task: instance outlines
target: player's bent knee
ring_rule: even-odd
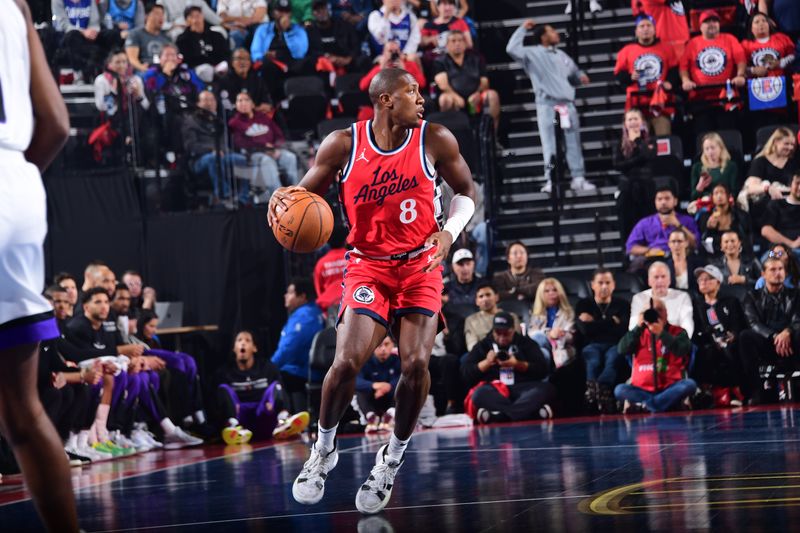
[[[422,379],[428,372],[428,362],[427,357],[419,356],[414,357],[408,357],[402,362],[401,369],[402,375],[407,379]]]
[[[330,369],[330,375],[339,382],[344,381],[354,380],[357,376],[360,370],[360,366],[354,358],[337,357]]]

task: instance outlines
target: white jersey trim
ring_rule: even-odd
[[[356,123],[352,123],[351,126],[352,137],[351,150],[350,156],[348,162],[342,171],[342,175],[339,183],[344,183],[347,179],[353,167],[354,167],[357,147],[358,131],[357,133]]]
[[[407,129],[407,135],[403,143],[396,149],[389,151],[384,151],[379,148],[374,141],[371,126],[373,120],[368,120],[365,125],[366,129],[366,136],[371,147],[377,154],[387,156],[398,154],[408,145],[413,135],[411,128]]]
[[[423,120],[420,128],[421,132],[420,137],[420,159],[421,165],[426,176],[430,181],[435,181],[437,177],[435,169],[428,158],[425,149],[425,135],[427,130],[428,122]]]

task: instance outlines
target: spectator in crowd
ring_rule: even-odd
[[[165,44],[162,48],[159,57],[159,64],[150,67],[143,76],[146,89],[157,103],[162,102],[167,108],[177,112],[181,112],[189,107],[190,103],[196,102],[199,94],[206,86],[191,68],[181,60],[177,46],[170,44]],[[157,109],[160,114],[161,109]]]
[[[433,67],[435,81],[440,93],[438,101],[441,112],[453,110],[466,111],[471,114],[479,113],[485,110],[492,118],[496,132],[499,125],[500,113],[500,101],[497,92],[489,87],[489,81],[484,63],[478,55],[467,52],[466,34],[459,30],[450,30],[447,35],[446,53],[437,59]]]
[[[593,274],[591,285],[593,296],[579,300],[575,310],[577,317],[575,325],[584,345],[581,354],[586,365],[586,402],[590,413],[613,414],[616,410],[613,388],[617,382],[617,369],[620,359],[617,344],[627,331],[630,307],[626,301],[614,297],[615,283],[613,272],[604,268],[598,268]]]
[[[177,37],[176,42],[185,63],[189,68],[193,69],[204,82],[209,83],[213,81],[215,69],[226,69],[230,51],[228,43],[221,33],[212,30],[208,27],[204,18],[202,8],[198,5],[189,5],[184,11],[183,15],[186,21],[186,29]]]
[[[142,309],[149,309],[154,310],[157,296],[155,289],[148,286],[144,286],[141,275],[136,270],[128,270],[122,275],[122,280],[129,289],[131,297],[131,304],[132,314],[137,316]]]
[[[400,47],[398,43],[394,41],[390,41],[385,45],[376,65],[359,81],[359,89],[366,92],[373,78],[382,70],[386,68],[400,68],[409,72],[419,84],[420,90],[427,86],[427,81],[422,71],[415,61],[409,59],[400,52]]]
[[[694,132],[696,136],[709,131],[734,128],[736,115],[731,112],[738,104],[728,101],[728,96],[720,97],[726,90],[725,85],[728,81],[737,88],[742,88],[745,84],[745,77],[746,60],[744,51],[734,36],[720,32],[719,14],[713,10],[706,10],[699,17],[701,34],[688,41],[683,55],[680,60],[680,73],[683,90],[689,93],[689,102],[693,107]]]
[[[125,41],[125,49],[129,62],[137,73],[143,73],[149,69],[156,59],[160,57],[163,47],[171,43],[170,39],[161,29],[164,22],[164,9],[162,5],[153,2],[146,7],[146,16],[144,25],[131,30]]]
[[[786,274],[783,262],[777,257],[768,257],[764,262],[762,275],[766,282],[763,288],[749,292],[745,298],[743,306],[748,328],[741,332],[739,338],[740,356],[744,372],[745,380],[742,391],[751,406],[764,401],[758,368],[760,364],[782,364],[796,369],[798,354],[800,354],[800,297],[796,289],[785,287],[784,282]]]
[[[60,331],[66,323],[72,316],[73,312],[73,305],[70,301],[67,291],[64,287],[57,285],[53,285],[46,290],[44,295],[50,302],[53,307],[53,313]]]
[[[711,132],[704,135],[702,139],[700,160],[694,163],[691,170],[691,179],[690,184],[692,201],[702,196],[709,195],[715,185],[719,183],[724,184],[729,190],[737,190],[739,181],[738,176],[738,166],[732,159],[721,137],[716,132]]]
[[[112,43],[108,42],[107,33],[101,31],[99,10],[96,2],[89,0],[52,0],[54,29],[64,34],[62,42],[55,55],[54,62],[58,67],[64,65],[74,70],[74,83],[84,83],[94,78],[100,70],[105,50],[109,48]]]
[[[540,346],[542,353],[549,357],[556,369],[563,367],[575,358],[574,332],[575,328],[575,313],[560,282],[554,278],[545,278],[539,283],[533,305],[530,322],[528,329],[528,335]]]
[[[740,285],[753,286],[760,276],[761,268],[760,264],[754,258],[743,255],[743,249],[742,240],[736,230],[728,230],[721,233],[720,241],[720,249],[722,254],[714,264],[719,268],[723,275],[722,285]]]
[[[255,110],[273,117],[276,115],[268,87],[262,78],[252,67],[252,63],[249,51],[244,48],[237,48],[232,52],[231,59],[232,67],[218,79],[217,84],[218,88],[217,92],[224,110],[229,111],[234,110],[236,97],[240,92],[248,92],[255,105]]]
[[[383,51],[383,47],[389,42],[394,41],[398,43],[401,53],[409,60],[416,61],[416,56],[421,37],[421,33],[416,16],[408,8],[403,0],[382,0],[382,7],[371,12],[368,17],[367,25],[369,33],[369,41],[374,56],[380,55]]]
[[[116,46],[119,46],[125,41],[132,30],[144,26],[146,21],[146,11],[144,3],[140,0],[100,0],[98,3],[100,7],[100,12],[105,14],[105,19],[110,19],[111,27],[106,29],[112,30],[118,38]]]
[[[741,43],[747,58],[747,75],[754,78],[768,76],[783,76],[788,68],[795,60],[795,46],[791,39],[785,34],[778,32],[774,24],[765,13],[757,12],[750,17],[747,26],[747,36]]]
[[[520,241],[512,241],[506,249],[506,258],[509,269],[494,274],[493,285],[498,291],[501,301],[507,299],[514,299],[526,301],[532,303],[539,284],[544,278],[543,270],[528,264],[528,251],[524,243]]]
[[[449,304],[461,305],[464,304],[469,305],[475,302],[477,287],[480,280],[475,274],[475,263],[473,253],[468,249],[462,248],[455,251],[452,257],[451,266],[454,277],[445,284],[449,297]]]
[[[800,279],[800,265],[795,255],[790,252],[786,245],[779,244],[775,244],[769,247],[767,252],[763,257],[764,262],[769,258],[777,258],[784,264],[784,285],[789,288],[795,288],[796,281]],[[754,287],[757,291],[765,286],[765,279],[762,274],[756,282]]]
[[[332,17],[327,0],[315,0],[312,5],[313,20],[311,25],[316,31],[321,43],[321,52],[334,66],[338,72],[362,72],[370,59],[362,55],[359,35],[353,25],[339,18]]]
[[[282,185],[279,173],[283,173],[290,184],[298,183],[297,156],[284,146],[285,138],[279,126],[265,114],[255,110],[254,101],[247,92],[240,92],[236,98],[236,114],[230,119],[228,124],[234,148],[247,155],[250,165],[254,168],[250,186],[259,190],[267,190],[266,196]]]
[[[367,34],[367,25],[368,17],[373,9],[373,5],[372,0],[333,0],[331,3],[333,17],[345,21],[356,29],[360,36]]]
[[[700,239],[700,235],[694,220],[691,216],[675,212],[679,201],[669,184],[657,188],[655,196],[655,207],[656,213],[642,219],[636,224],[628,237],[626,244],[626,251],[629,255],[643,257],[656,257],[663,256],[668,250],[668,237],[676,229],[685,229],[690,249],[696,249]]]
[[[683,0],[632,0],[631,4],[634,18],[646,13],[654,18],[655,31],[660,40],[672,48],[677,59],[683,55],[686,43],[690,36]]]
[[[791,0],[759,0],[759,10],[765,13],[769,10],[780,28],[794,39],[800,38],[800,5]]]
[[[72,307],[76,306],[78,302],[78,297],[77,280],[73,275],[65,272],[57,274],[54,278],[54,284],[63,288],[67,294],[67,299]],[[69,316],[73,315],[70,311]]]
[[[472,406],[466,411],[480,423],[527,420],[541,418],[552,418],[553,412],[551,406],[556,396],[556,390],[552,384],[542,380],[548,376],[548,363],[537,344],[514,330],[514,318],[506,312],[499,312],[494,317],[492,331],[472,348],[461,365],[462,381],[471,390],[466,403]]]
[[[656,261],[648,267],[648,284],[650,288],[634,295],[631,303],[630,320],[628,326],[629,332],[641,323],[638,321],[642,312],[650,306],[651,299],[657,299],[663,302],[666,307],[669,322],[683,329],[689,337],[694,333],[693,310],[691,299],[687,292],[670,288],[671,280],[669,267],[664,262]]]
[[[401,363],[394,342],[388,334],[377,347],[356,378],[356,398],[359,409],[367,421],[366,432],[370,433],[382,430],[388,431],[393,429],[394,393],[401,374]]]
[[[631,108],[625,112],[620,143],[616,145],[613,154],[614,167],[622,173],[618,184],[619,194],[617,198],[618,214],[620,225],[621,235],[628,235],[637,221],[653,213],[653,206],[641,201],[642,198],[652,198],[655,193],[655,185],[651,166],[656,156],[655,142],[651,139],[642,113],[639,109]]]
[[[189,155],[189,165],[193,173],[200,174],[206,172],[211,177],[214,197],[212,201],[216,205],[222,200],[229,200],[231,196],[231,183],[235,176],[230,179],[225,178],[222,173],[229,165],[242,166],[247,165],[247,158],[241,154],[228,152],[223,136],[222,125],[217,115],[217,100],[212,92],[205,90],[199,94],[195,111],[187,114],[182,126],[182,134],[185,152]],[[248,185],[245,181],[239,189],[239,201],[244,204],[248,201]]]
[[[223,21],[205,0],[160,0],[165,9],[165,22],[162,28],[167,31],[171,40],[175,41],[184,31],[190,24],[187,16],[191,7],[196,7],[200,8],[200,17],[211,25],[220,25]]]
[[[692,347],[689,335],[684,329],[669,322],[667,308],[664,302],[655,297],[646,311],[631,315],[633,326],[618,343],[619,354],[631,354],[633,358],[630,384],[618,384],[615,389],[615,395],[618,400],[625,402],[625,413],[648,411],[655,413],[662,412],[677,407],[696,392],[697,386],[695,382],[687,377],[687,366]]]
[[[479,309],[477,312],[467,316],[464,322],[464,332],[467,351],[471,351],[474,346],[491,332],[494,317],[500,310],[497,304],[499,300],[497,291],[489,280],[481,280],[478,284],[475,299],[475,303]],[[514,331],[520,331],[520,319],[513,313],[509,313],[514,320]]]
[[[436,3],[440,13],[433,20],[429,20],[424,23],[421,30],[420,48],[423,52],[423,60],[429,63],[447,52],[447,45],[450,32],[456,30],[462,32],[465,49],[473,49],[473,44],[469,27],[463,19],[459,18],[456,14],[455,0],[440,0]]]
[[[87,265],[84,271],[84,281],[81,290],[84,293],[93,288],[98,287],[103,288],[110,298],[113,295],[116,284],[116,278],[114,273],[107,265],[100,261],[95,260]],[[83,301],[82,294],[79,294],[79,305],[82,305]]]
[[[292,422],[278,426],[278,417],[284,406],[279,369],[266,358],[256,357],[258,347],[252,333],[245,330],[238,333],[235,338],[233,349],[235,357],[233,362],[221,369],[218,376],[217,403],[222,412],[227,424],[222,431],[223,440],[228,444],[246,444],[253,436],[257,440],[267,439],[273,436],[277,438],[285,438],[302,432],[308,424],[308,412],[300,413],[287,419]]]
[[[250,49],[252,60],[257,62],[262,61],[262,75],[269,87],[273,101],[281,101],[284,97],[283,84],[288,77],[302,75],[314,75],[318,51],[311,51],[308,35],[303,26],[293,22],[291,18],[291,5],[289,0],[276,0],[273,6],[273,21],[263,23],[256,28]]]
[[[328,243],[330,248],[323,256],[318,259],[313,272],[314,286],[317,296],[316,301],[318,306],[330,317],[330,311],[333,311],[334,318],[340,304],[342,296],[342,282],[347,261],[346,256],[347,251],[346,244],[347,231],[345,227],[340,225],[335,225]]]
[[[267,4],[265,0],[217,0],[217,13],[220,17],[223,26],[228,32],[229,37],[235,49],[244,46],[246,40],[249,32],[258,25],[265,21],[267,14]]]
[[[742,379],[738,348],[739,333],[746,327],[744,315],[740,303],[736,298],[718,296],[725,275],[716,266],[708,265],[694,270],[699,288],[699,297],[694,298],[694,322],[696,327],[692,342],[697,348],[692,374],[695,379],[701,386],[712,385],[718,388],[731,389],[739,386]],[[728,397],[738,399],[741,393],[737,391],[728,391]]]
[[[750,233],[750,220],[746,212],[739,209],[735,204],[729,189],[725,184],[719,183],[712,188],[710,197],[711,205],[705,208],[699,213],[698,224],[704,248],[706,252],[713,256],[718,256],[722,253],[721,244],[721,237],[724,232],[732,230],[743,236],[742,240],[748,248],[752,247],[752,239]]]
[[[596,187],[584,179],[585,171],[580,139],[580,126],[577,110],[574,104],[576,87],[588,84],[589,78],[568,55],[556,47],[560,42],[560,35],[551,25],[537,25],[532,19],[528,19],[513,33],[505,50],[514,60],[519,62],[530,79],[535,92],[538,128],[542,145],[547,182],[541,192],[550,193],[552,185],[550,173],[550,163],[556,152],[556,142],[553,126],[553,121],[556,113],[560,113],[566,148],[566,157],[571,176],[571,189],[578,191],[594,191]],[[534,46],[522,46],[526,31],[533,29]]]
[[[702,264],[699,259],[688,246],[687,232],[682,229],[675,229],[669,236],[668,241],[668,245],[670,252],[665,261],[670,271],[670,276],[672,281],[671,287],[677,289],[684,290],[697,291],[697,286],[696,281],[693,274],[694,270]]]
[[[656,136],[667,136],[671,134],[671,117],[674,113],[671,96],[665,105],[651,106],[651,97],[660,84],[664,91],[670,92],[678,81],[677,58],[674,54],[674,48],[656,38],[655,23],[653,17],[647,14],[640,14],[636,19],[635,37],[636,41],[625,46],[618,53],[614,70],[615,77],[622,87],[626,87],[626,112],[636,108],[646,117]]]
[[[286,323],[281,331],[280,341],[270,360],[280,369],[281,382],[285,392],[289,411],[295,413],[306,410],[306,395],[305,386],[309,377],[309,351],[314,337],[324,326],[321,312],[315,301],[316,297],[313,284],[309,279],[299,278],[294,280],[288,285],[284,298],[285,306],[289,315]],[[317,380],[323,376],[315,376]]]
[[[110,305],[109,318],[115,320],[117,329],[125,344],[132,343],[131,336],[136,333],[136,319],[134,316],[131,324],[130,307],[131,298],[129,288],[123,283],[117,283]]]
[[[777,127],[765,144],[763,148],[752,160],[748,174],[741,191],[738,195],[737,202],[742,209],[748,211],[755,227],[759,228],[763,225],[762,221],[765,211],[770,199],[777,200],[782,199],[788,192],[792,177],[798,170],[798,161],[796,155],[796,138],[794,133],[791,129],[784,127]]]
[[[796,257],[800,257],[800,172],[796,172],[792,179],[789,194],[786,199],[772,200],[768,205],[763,220],[763,225],[761,229],[761,235],[772,244],[781,244],[787,247],[788,251],[793,252]]]
[[[97,76],[94,81],[95,104],[97,109],[107,117],[121,117],[125,114],[117,112],[126,110],[131,104],[136,103],[138,108],[145,110],[149,109],[150,103],[146,96],[143,82],[141,77],[132,75],[129,64],[127,54],[121,50],[112,50],[106,61],[104,72]]]

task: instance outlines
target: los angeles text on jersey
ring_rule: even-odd
[[[405,192],[418,187],[418,183],[416,175],[410,178],[406,178],[402,173],[398,175],[395,169],[381,172],[383,167],[379,165],[372,174],[373,178],[372,182],[368,184],[364,184],[353,198],[353,205],[356,205],[360,202],[375,202],[377,206],[382,206],[387,197]]]

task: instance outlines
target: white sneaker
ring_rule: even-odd
[[[134,450],[137,452],[139,451],[136,446],[134,442],[123,434],[118,430],[116,430],[112,432],[111,431],[109,437],[112,442],[119,447]]]
[[[155,439],[154,434],[148,430],[146,424],[142,423],[138,423],[134,425],[135,429],[132,431],[136,431],[140,432],[141,437],[144,438],[151,447],[152,448],[163,448],[163,444]]]
[[[540,418],[545,419],[552,419],[554,415],[553,416],[553,411],[549,404],[543,404],[541,408],[539,410],[539,414]]]
[[[574,191],[578,192],[579,191],[594,191],[597,189],[595,185],[589,182],[583,177],[576,177],[571,180],[570,188]]]
[[[552,192],[552,183],[549,179],[544,186],[540,189],[540,192],[544,193],[549,194]]]
[[[571,14],[572,12],[572,0],[567,0],[566,9],[565,7],[564,14]]]
[[[386,453],[389,444],[385,444],[379,450],[376,456],[376,463],[367,479],[357,493],[355,502],[358,510],[364,514],[375,514],[379,512],[388,504],[391,494],[395,477],[404,460],[403,458],[398,462],[387,460]]]
[[[315,443],[311,448],[311,453],[309,458],[305,463],[301,471],[293,483],[292,492],[294,499],[299,503],[307,505],[315,504],[321,500],[324,494],[324,484],[330,471],[338,464],[338,452],[336,443],[333,450],[324,455],[318,451]]]
[[[180,427],[176,427],[174,432],[165,435],[164,442],[164,449],[177,449],[185,447],[195,446],[203,444],[203,440],[192,436],[184,432]]]
[[[137,452],[144,453],[149,451],[153,449],[153,447],[150,443],[148,438],[146,438],[142,430],[134,429],[131,433],[131,441]]]
[[[598,1],[596,0],[590,0],[590,9],[591,13],[594,13],[602,11],[602,7]]]

